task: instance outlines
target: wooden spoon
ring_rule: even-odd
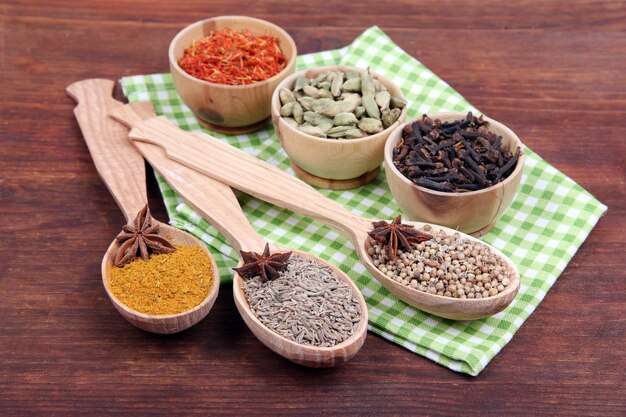
[[[171,160],[165,154],[163,148],[143,142],[134,142],[138,149],[149,162],[166,180],[171,187],[198,212],[220,231],[237,251],[253,251],[259,253],[263,252],[266,242],[250,225],[230,187]],[[246,324],[259,340],[276,353],[298,364],[311,367],[330,367],[347,361],[354,357],[363,345],[367,331],[367,306],[359,290],[349,277],[335,266],[315,256],[303,252],[274,245],[270,245],[272,252],[281,252],[292,251],[305,258],[313,260],[320,265],[327,266],[348,285],[360,304],[361,316],[357,329],[347,340],[333,347],[318,347],[297,343],[282,336],[262,324],[250,308],[243,289],[243,278],[234,272],[233,293],[236,306]],[[137,113],[145,113],[144,109],[151,103],[133,103],[113,110],[109,115],[129,126],[139,125],[142,121]],[[240,259],[239,266],[243,265]]]
[[[111,97],[115,82],[105,79],[89,79],[74,83],[67,87],[66,91],[78,104],[74,111],[86,142],[100,176],[113,196],[129,224],[147,203],[145,164],[142,157],[127,137],[128,129],[108,117],[108,112],[123,105]],[[204,244],[190,234],[157,221],[160,227],[160,233],[174,244],[193,245],[200,246],[211,260],[213,273],[211,290],[200,304],[192,309],[181,313],[169,315],[153,315],[141,313],[123,304],[112,292],[110,286],[110,272],[116,251],[119,246],[116,240],[111,243],[102,260],[101,269],[103,284],[110,299],[117,311],[127,320],[138,328],[154,333],[167,334],[179,332],[193,326],[206,316],[217,298],[219,287],[219,274],[214,259]],[[144,113],[142,117],[147,118],[157,116],[153,113]]]
[[[494,247],[490,247],[491,251],[503,259],[513,272],[510,284],[500,293],[492,297],[477,299],[461,299],[426,293],[397,282],[379,271],[368,254],[369,244],[368,231],[372,230],[372,220],[357,216],[338,204],[322,195],[310,186],[275,167],[207,135],[195,134],[183,131],[164,117],[158,117],[146,121],[132,129],[129,137],[136,141],[158,144],[165,149],[168,157],[215,179],[256,197],[315,219],[339,231],[352,241],[361,260],[377,280],[391,292],[414,307],[441,317],[458,320],[472,320],[496,314],[508,306],[518,292],[520,283],[518,268],[510,259]],[[433,232],[440,230],[452,235],[456,230],[433,225]],[[489,246],[473,237],[460,233],[463,238]],[[425,224],[418,222],[403,222],[421,228]]]

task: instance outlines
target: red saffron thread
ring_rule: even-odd
[[[228,28],[221,31],[213,31],[206,37],[195,42],[185,50],[183,57],[179,61],[179,66],[186,72],[196,78],[213,83],[229,85],[245,85],[265,80],[274,76],[284,69],[287,61],[279,46],[277,38],[269,35],[254,35],[248,30],[239,31]]]

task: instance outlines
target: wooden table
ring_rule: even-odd
[[[506,5],[496,1],[312,2],[252,2],[235,6],[227,1],[154,1],[82,2],[57,0],[9,2],[0,4],[0,227],[0,415],[96,415],[112,413],[131,415],[366,414],[419,415],[617,415],[626,413],[626,320],[624,256],[626,249],[626,4],[620,1],[519,1]],[[174,34],[187,24],[206,17],[226,14],[244,14],[271,20],[292,33],[301,54],[345,46],[370,25],[379,25],[388,35],[491,117],[506,122],[530,147],[609,206],[609,210],[530,319],[478,378],[460,375],[371,334],[360,354],[346,366],[328,370],[305,369],[287,362],[263,347],[245,326],[233,305],[231,288],[224,285],[210,318],[183,334],[165,337],[144,333],[127,324],[114,310],[101,286],[99,265],[103,253],[123,222],[123,217],[98,177],[72,113],[73,103],[63,89],[74,80],[95,77],[118,79],[123,75],[168,72],[166,48]],[[151,204],[156,218],[166,218],[154,182],[150,182]]]

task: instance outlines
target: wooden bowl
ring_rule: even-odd
[[[181,99],[192,111],[200,123],[209,129],[226,133],[242,133],[255,131],[263,127],[269,121],[271,96],[277,85],[286,77],[294,72],[297,53],[296,45],[288,33],[272,23],[259,19],[242,16],[223,16],[199,21],[188,26],[179,32],[169,44],[169,61],[174,85]],[[269,79],[248,85],[223,85],[200,80],[188,74],[179,67],[178,61],[184,54],[184,50],[191,45],[193,41],[201,39],[209,35],[211,31],[222,30],[228,28],[239,30],[247,29],[256,35],[270,35],[277,38],[281,49],[287,61],[286,67],[279,73]]]
[[[402,139],[402,130],[406,125],[415,121],[416,119],[404,123],[396,128],[390,135],[385,147],[385,164],[386,178],[394,198],[408,219],[428,223],[437,224],[469,234],[480,236],[488,232],[509,206],[519,188],[525,159],[522,143],[515,133],[502,124],[492,119],[484,117],[489,124],[487,129],[503,137],[503,145],[513,153],[519,146],[522,150],[514,170],[504,181],[482,190],[460,193],[450,193],[436,191],[416,185],[398,171],[392,161],[393,149]],[[428,115],[434,120],[451,121],[464,119],[467,114],[458,112],[441,112]]]
[[[114,256],[119,245],[116,239],[111,243],[102,261],[101,268],[103,282],[106,292],[117,311],[130,323],[143,330],[154,333],[163,334],[171,334],[185,330],[193,326],[206,317],[213,305],[218,295],[219,287],[219,272],[213,257],[204,244],[191,235],[166,224],[159,222],[162,234],[174,245],[199,245],[210,259],[213,273],[211,287],[208,294],[200,304],[187,311],[170,315],[153,315],[141,313],[123,304],[113,293],[110,287],[110,269],[114,267]]]
[[[243,288],[243,278],[236,273],[234,274],[233,289],[233,294],[236,306],[245,323],[257,338],[267,347],[281,356],[293,362],[307,367],[322,368],[332,367],[348,361],[358,353],[364,342],[367,334],[368,314],[367,306],[361,292],[348,276],[335,266],[327,262],[322,264],[332,269],[340,279],[347,283],[359,302],[361,310],[361,318],[355,332],[347,339],[332,347],[319,347],[297,343],[284,337],[265,326],[256,316],[250,307]],[[319,263],[320,259],[305,252],[295,251],[302,257],[311,259]],[[244,263],[240,260],[238,267]]]
[[[385,142],[391,132],[404,120],[408,106],[404,107],[398,121],[381,132],[358,139],[332,139],[318,138],[304,133],[287,123],[280,115],[280,100],[278,92],[282,88],[292,89],[296,78],[300,76],[312,78],[323,72],[338,70],[342,71],[353,70],[363,74],[363,69],[341,66],[329,66],[298,72],[286,78],[278,85],[272,97],[272,120],[278,136],[285,151],[288,155],[296,172],[303,180],[319,187],[337,189],[345,189],[363,185],[374,178],[378,172],[383,159]],[[403,91],[389,80],[375,73],[374,78],[379,80],[389,91],[392,95],[404,98]]]

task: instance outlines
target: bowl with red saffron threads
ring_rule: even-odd
[[[169,47],[169,60],[173,83],[181,99],[191,110],[201,125],[211,130],[231,134],[247,133],[261,129],[269,122],[272,93],[278,84],[295,70],[297,48],[291,36],[279,26],[263,20],[244,16],[222,16],[196,22],[182,29],[172,40]]]

